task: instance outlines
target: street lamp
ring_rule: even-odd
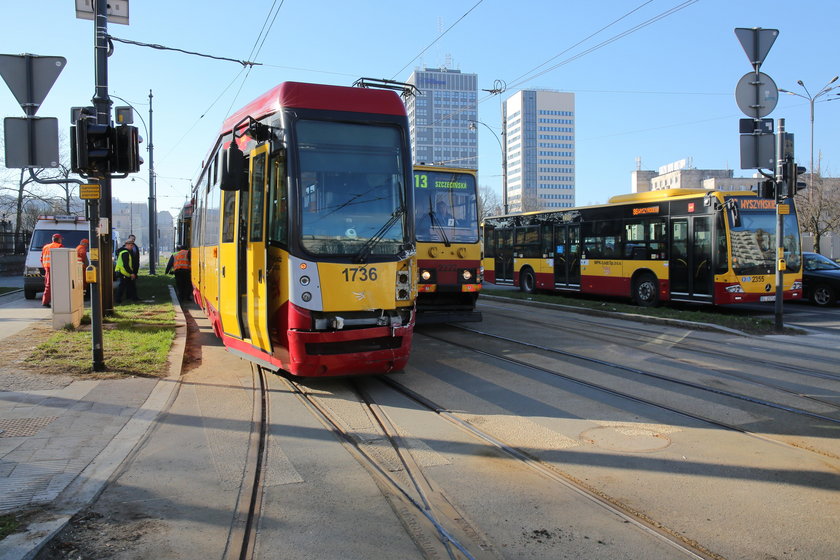
[[[805,91],[806,95],[780,88],[779,92],[800,97],[809,101],[810,109],[810,165],[809,169],[810,173],[808,197],[810,198],[813,186],[814,166],[814,106],[817,99],[827,94],[831,91],[839,87],[840,85],[832,86],[840,77],[836,75],[815,95],[811,95],[808,89],[802,80],[798,80],[797,84],[801,86]]]
[[[148,208],[149,212],[149,274],[155,275],[155,267],[158,259],[157,242],[155,238],[156,226],[156,198],[155,194],[156,186],[155,181],[153,151],[153,141],[152,137],[153,129],[152,90],[149,91],[149,123],[148,128],[141,114],[127,101],[115,95],[111,94],[111,96],[125,103],[137,113],[144,127],[148,141],[149,163],[149,179],[147,183],[149,186]]]
[[[503,176],[503,213],[508,215],[508,201],[507,178],[507,164],[506,151],[499,137],[491,127],[485,123],[480,121],[470,121],[468,127],[470,130],[477,131],[477,124],[480,124],[486,127],[491,132],[498,143],[501,151]]]

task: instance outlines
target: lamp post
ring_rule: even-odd
[[[501,151],[503,176],[503,213],[508,214],[508,203],[507,180],[507,164],[506,151],[499,137],[492,128],[489,127],[486,123],[479,121],[470,121],[469,126],[469,130],[477,131],[477,128],[476,124],[480,124],[486,127],[491,132],[498,143]]]
[[[811,95],[808,89],[802,80],[798,80],[797,84],[803,88],[806,93],[806,95],[780,88],[779,92],[800,97],[809,101],[810,109],[810,148],[809,187],[808,194],[810,198],[813,186],[814,166],[814,114],[815,116],[814,106],[817,99],[827,94],[831,91],[839,87],[840,85],[832,86],[840,77],[836,75],[815,95]]]
[[[158,249],[156,237],[156,197],[155,193],[156,189],[153,153],[153,141],[152,137],[153,129],[152,90],[149,91],[149,123],[148,128],[141,114],[127,101],[115,95],[111,94],[111,96],[125,103],[137,113],[141,120],[148,139],[149,165],[149,179],[147,182],[149,189],[148,207],[149,213],[149,272],[152,276],[156,273],[155,268],[158,257]]]

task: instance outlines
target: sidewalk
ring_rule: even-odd
[[[97,497],[109,479],[137,444],[141,443],[159,415],[177,395],[186,337],[186,322],[172,290],[171,293],[176,313],[176,336],[169,357],[170,370],[164,379],[77,380],[63,376],[46,376],[15,370],[14,364],[0,364],[0,515],[22,510],[39,511],[27,532],[10,536],[0,542],[0,560],[29,559],[76,513]],[[51,327],[51,310],[41,306],[40,299],[25,300],[21,291],[0,297],[0,346],[21,341],[27,329]]]

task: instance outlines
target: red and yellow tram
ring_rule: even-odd
[[[412,182],[408,124],[402,100],[392,91],[284,82],[226,119],[194,190],[191,254],[194,296],[228,350],[273,370],[283,370],[297,376],[326,376],[383,373],[402,369],[408,361],[414,323],[414,303],[416,295]]]
[[[415,221],[418,274],[417,323],[427,323],[481,321],[482,317],[475,307],[482,283],[481,252],[477,198],[476,171],[467,169],[415,165],[414,170]]]

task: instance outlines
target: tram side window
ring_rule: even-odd
[[[288,226],[288,194],[285,171],[285,167],[282,160],[276,157],[272,157],[269,175],[269,196],[268,200],[269,206],[269,241],[273,241],[281,244],[286,245],[288,241],[287,224]]]
[[[513,229],[500,229],[496,231],[497,246],[500,251],[504,249],[510,250],[513,246]]]
[[[541,224],[541,250],[542,256],[546,257],[546,258],[554,256],[554,249],[552,236],[553,230],[553,224],[549,223]]]
[[[250,217],[250,231],[249,240],[252,242],[258,242],[263,240],[264,193],[265,191],[265,173],[266,157],[265,153],[260,153],[254,157],[253,164],[253,170],[251,186]]]
[[[222,230],[222,243],[234,242],[236,219],[235,205],[236,197],[236,191],[224,191],[223,212],[222,221],[223,225]]]
[[[205,244],[209,246],[218,245],[220,233],[220,189],[216,186],[210,188],[208,193],[205,222]]]

